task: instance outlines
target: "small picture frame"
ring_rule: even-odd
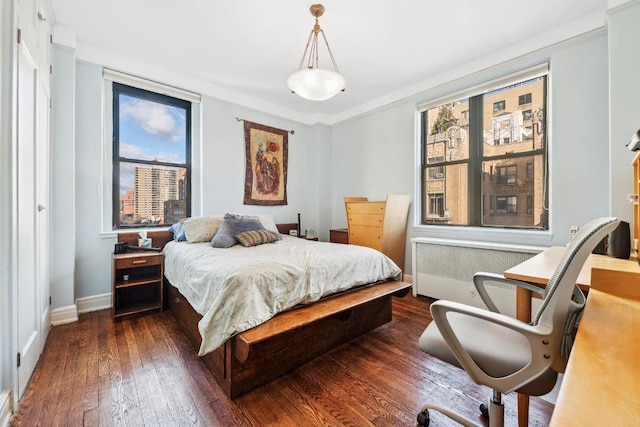
[[[297,237],[298,235],[298,234],[297,230],[289,230],[289,235],[292,236]]]

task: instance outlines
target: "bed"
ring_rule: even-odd
[[[296,368],[331,349],[391,320],[391,296],[406,296],[411,285],[401,281],[401,271],[389,260],[367,260],[364,269],[374,271],[375,276],[352,264],[358,264],[348,254],[373,251],[367,248],[321,242],[314,242],[285,235],[297,224],[279,224],[278,228],[285,236],[277,243],[246,248],[239,245],[228,249],[215,249],[205,243],[197,244],[170,241],[164,246],[167,305],[224,392],[233,399]],[[268,265],[277,264],[275,276],[264,279],[265,270],[275,270]],[[210,270],[211,265],[216,263],[224,266],[222,271]],[[338,258],[348,261],[343,267],[337,268]]]

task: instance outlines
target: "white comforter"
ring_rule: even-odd
[[[309,241],[284,235],[282,240],[275,243],[249,247],[237,245],[227,249],[212,248],[209,243],[170,242],[164,247],[165,260],[164,273],[169,282],[181,292],[197,312],[203,316],[199,324],[199,331],[203,339],[198,355],[203,355],[215,349],[232,336],[264,322],[280,312],[300,304],[314,302],[326,295],[360,285],[391,278],[401,280],[401,270],[388,258],[376,250],[358,246]]]

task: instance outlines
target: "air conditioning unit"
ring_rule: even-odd
[[[439,179],[444,178],[444,173],[437,173],[434,175],[436,179]]]
[[[516,184],[516,178],[508,178],[507,180],[507,184]]]
[[[507,210],[505,209],[498,209],[497,212],[499,214],[506,214],[507,212]]]

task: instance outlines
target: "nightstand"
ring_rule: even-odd
[[[114,254],[112,262],[112,314],[115,320],[128,316],[156,310],[162,311],[163,305],[163,254],[159,252],[131,252],[133,253]]]
[[[330,232],[330,242],[337,243],[347,244],[349,243],[348,236],[348,229],[331,229]]]

